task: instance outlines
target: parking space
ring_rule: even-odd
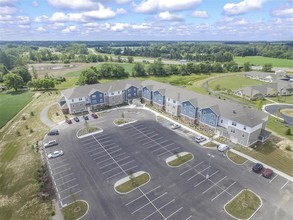
[[[91,158],[95,163],[100,171],[105,177],[107,181],[110,181],[114,183],[120,179],[128,175],[129,172],[136,172],[141,170],[138,162],[127,152],[121,148],[118,144],[111,140],[111,136],[103,135],[96,135],[85,138],[80,141],[83,147],[87,152]]]
[[[69,162],[64,155],[59,157],[51,159],[48,159],[48,165],[56,191],[57,196],[61,207],[74,201],[75,197],[82,192],[82,190],[79,184],[79,180],[78,179],[71,168],[71,166]],[[49,148],[45,150],[46,156],[54,151],[54,148]]]

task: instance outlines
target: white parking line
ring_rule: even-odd
[[[126,206],[134,202],[140,198],[144,196],[142,195],[140,196],[135,199],[131,201],[124,205],[126,205]],[[152,192],[161,187],[162,186],[159,186],[155,188],[146,193],[146,195]]]
[[[111,169],[104,172],[102,173],[105,174],[114,170],[120,167],[115,167]]]
[[[144,146],[149,144],[153,142],[153,140],[151,140],[142,144]],[[148,139],[148,138],[147,137],[147,139]]]
[[[59,175],[59,174],[67,171],[71,169],[70,167],[64,170],[54,174],[54,176]]]
[[[166,220],[178,212],[184,208],[182,207],[178,209],[167,217],[165,218]]]
[[[151,203],[149,202],[145,204],[131,213],[132,214],[133,214],[145,207]],[[166,191],[165,193],[160,195],[161,196],[156,197],[154,200],[150,201],[153,202],[165,195],[168,193]]]
[[[184,220],[188,220],[193,216],[189,216],[189,217]]]
[[[115,164],[114,160],[113,162],[112,162],[109,164],[105,165],[99,168],[102,169],[111,165]]]
[[[203,182],[207,180],[206,178],[200,182],[193,187],[195,188]],[[216,174],[216,173],[220,171],[218,169],[216,172],[209,176],[209,178]]]
[[[280,189],[281,190],[289,183],[289,179]]]
[[[157,154],[155,155],[159,157],[165,155],[163,154],[171,153],[168,151],[166,151],[159,154]],[[172,152],[171,154],[173,154]]]
[[[63,192],[73,188],[79,185],[80,184],[75,184],[77,185],[74,185],[68,188],[61,191],[59,191],[59,194]]]
[[[155,135],[149,136],[151,138],[155,138],[155,137],[160,135],[157,134],[153,134]]]
[[[180,149],[180,147],[176,147],[176,148],[171,149],[168,151],[174,152],[179,149]]]
[[[102,161],[101,161],[95,164],[98,165],[109,160],[113,160],[110,158],[107,159]]]
[[[77,179],[75,178],[69,180],[65,182],[64,182],[61,184],[56,185],[58,186],[58,187],[62,185],[67,184],[67,183],[72,181]]]
[[[129,168],[125,169],[125,171],[128,171],[133,169],[137,167],[136,165],[134,166],[133,166]]]
[[[111,142],[113,143],[113,142],[110,138],[109,140],[103,141],[100,142],[103,144]]]
[[[114,158],[115,157],[116,158],[125,154],[127,153],[125,152],[118,155],[112,157]]]
[[[89,153],[93,152],[97,150],[101,150],[101,148],[97,148],[87,151]]]
[[[55,170],[65,166],[68,166],[70,164],[66,163],[62,165],[57,167],[52,168],[51,166],[52,171],[53,170]]]
[[[175,144],[176,143],[171,143],[165,146],[164,147],[166,148]]]
[[[60,199],[60,196],[59,199],[60,200],[62,200],[61,201],[66,199],[73,196],[71,195],[73,194],[77,194],[83,191],[81,190],[78,191],[73,193],[67,196],[62,198],[62,199]]]
[[[104,155],[97,157],[93,158],[93,160],[95,160],[108,156],[106,153],[105,155]]]
[[[262,176],[262,172],[261,174],[257,177],[261,177]]]
[[[215,197],[212,199],[210,200],[212,201],[216,199],[218,197],[225,192],[229,194],[229,195],[233,197],[233,195],[227,192],[228,189],[233,186],[236,182],[235,180],[234,183],[233,183],[228,187],[220,193]]]
[[[121,151],[121,147],[120,149],[110,152],[109,154],[112,154],[116,152]]]
[[[125,163],[120,165],[120,166],[124,166],[135,161],[136,160],[133,160],[129,161]]]
[[[279,175],[275,175],[275,177],[268,182],[270,183]]]
[[[164,149],[160,147],[152,151],[150,152],[153,153],[160,150],[164,150]],[[153,146],[157,146],[159,145],[155,145]],[[166,151],[165,150],[165,152],[166,152]]]
[[[201,162],[196,165],[192,167],[191,167],[185,171],[180,174],[180,176],[184,174],[198,166],[202,164],[203,163],[205,162],[203,161]]]
[[[57,181],[71,175],[73,175],[73,173],[68,173],[70,174],[67,174],[59,178],[53,180]],[[53,176],[52,175],[52,177],[53,177]]]
[[[122,170],[117,173],[112,175],[113,176],[107,177],[107,181],[108,180],[120,174],[124,173]]]
[[[92,156],[90,157],[97,155],[98,155],[105,152],[102,150],[100,151],[89,155]]]
[[[197,173],[186,180],[189,181],[195,177],[196,176],[200,174],[204,171],[210,168],[210,167],[211,166],[207,167],[204,169],[200,171],[194,169]]]
[[[215,186],[220,182],[226,178],[228,176],[226,176],[224,177],[210,187],[203,192],[201,193],[204,194],[208,191]]]

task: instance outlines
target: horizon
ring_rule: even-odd
[[[208,0],[183,0],[179,2],[175,0],[101,0],[28,0],[24,1],[16,0],[2,0],[0,4],[0,41],[49,41],[84,41],[139,41],[175,41],[205,41],[209,42],[222,41],[250,42],[269,41],[292,41],[293,31],[293,0],[224,0],[220,1]]]

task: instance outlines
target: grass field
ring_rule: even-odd
[[[64,217],[64,220],[76,220],[83,216],[87,211],[88,210],[88,206],[86,202],[82,201],[77,201],[67,206],[62,209]]]
[[[227,151],[227,155],[230,160],[231,160],[235,163],[239,165],[240,165],[247,161],[247,159],[240,156],[230,151]]]
[[[140,175],[132,178],[132,179],[120,185],[116,186],[116,190],[121,193],[125,193],[129,192],[134,189],[146,183],[150,180],[150,177],[148,173],[144,173]]]
[[[259,65],[261,66],[265,64],[271,63],[273,66],[274,67],[282,67],[293,68],[293,64],[292,60],[286,59],[271,58],[267,57],[257,56],[249,56],[245,57],[234,57],[234,61],[239,64],[243,64],[246,62],[250,62],[251,65]]]
[[[60,94],[46,92],[41,94],[39,98],[30,103],[27,108],[23,111],[22,115],[18,116],[4,131],[0,131],[0,187],[0,219],[19,220],[19,219],[28,220],[47,220],[51,214],[53,209],[51,200],[42,200],[38,195],[40,188],[40,186],[37,180],[37,171],[42,165],[40,154],[33,149],[32,145],[35,145],[36,141],[41,141],[49,129],[43,124],[38,116],[43,108],[51,103],[55,102],[58,98]],[[22,116],[26,116],[26,120],[22,120]],[[34,117],[29,113],[34,112]]]
[[[177,156],[177,158],[169,162],[168,161],[168,165],[172,167],[176,167],[181,165],[187,162],[193,158],[193,155],[190,153],[187,154],[183,156]]]
[[[232,75],[230,76],[226,76],[218,78],[209,82],[209,88],[213,89],[211,90],[216,90],[217,88],[215,87],[219,87],[221,89],[219,90],[228,89],[235,90],[244,87],[249,86],[260,85],[261,83],[260,81],[254,80],[246,77],[242,75]]]
[[[290,96],[284,96],[272,97],[268,98],[277,102],[284,103],[293,104],[293,97],[292,95]]]
[[[259,197],[254,193],[252,191],[244,189],[241,193],[237,195],[234,199],[224,206],[226,211],[237,219],[246,219],[250,218],[253,214],[261,205],[261,201]]]
[[[293,135],[286,135],[286,131],[290,128],[292,129],[292,126],[289,126],[283,123],[282,121],[271,116],[269,116],[268,122],[266,127],[279,135],[284,137],[292,141],[293,141]]]
[[[286,151],[278,147],[277,144],[280,140],[280,139],[275,137],[271,137],[270,139],[263,144],[257,144],[255,149],[251,150],[244,147],[236,146],[234,149],[246,154],[256,159],[277,169],[291,176],[293,176],[293,172],[292,168],[293,166],[293,162],[291,152]]]
[[[12,118],[23,108],[32,100],[33,93],[29,92],[11,92],[3,93],[4,92],[0,93],[0,113],[1,111],[0,118],[0,128],[2,127]]]

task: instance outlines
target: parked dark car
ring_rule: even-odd
[[[66,119],[66,123],[71,124],[72,124],[72,123],[71,119]]]
[[[273,170],[272,170],[268,168],[264,168],[262,174],[265,178],[270,178],[273,174]]]
[[[52,130],[48,132],[48,135],[52,136],[53,135],[59,135],[59,131],[56,129],[52,129]]]
[[[260,173],[262,171],[263,167],[263,165],[259,163],[256,163],[252,168],[253,171],[257,173]]]
[[[98,118],[97,114],[96,113],[92,113],[91,116],[96,119]]]
[[[82,117],[86,120],[89,120],[88,116],[86,115]]]
[[[74,121],[77,122],[79,122],[80,121],[78,117],[74,117]]]

